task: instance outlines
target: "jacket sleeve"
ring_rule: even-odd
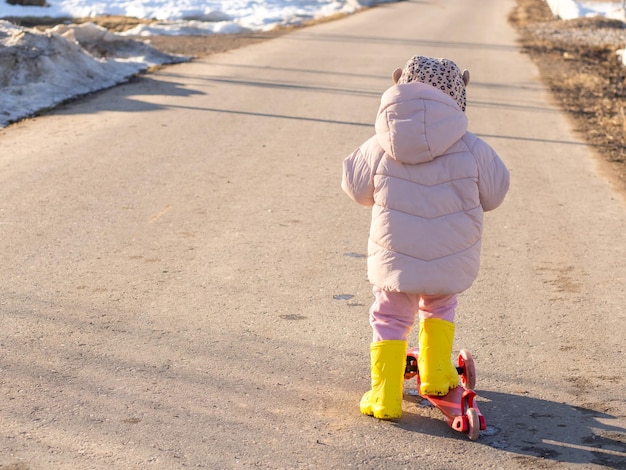
[[[490,146],[480,139],[477,139],[474,149],[474,153],[477,158],[479,175],[478,180],[478,185],[480,201],[484,211],[490,211],[497,208],[503,201],[509,189],[510,177],[509,172],[502,160]]]
[[[346,158],[343,162],[343,173],[341,187],[351,199],[358,203],[369,207],[374,204],[374,176],[377,164],[382,154],[382,148],[381,152],[372,152],[372,147],[375,142],[370,139]],[[374,155],[378,153],[381,155]]]

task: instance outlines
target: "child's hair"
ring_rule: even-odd
[[[465,75],[453,61],[443,58],[434,58],[423,56],[414,56],[407,62],[402,70],[402,73],[397,83],[402,84],[414,82],[419,82],[432,85],[453,98],[464,113],[466,108],[466,83],[469,79],[469,76],[464,80]]]

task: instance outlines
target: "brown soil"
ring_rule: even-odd
[[[523,48],[537,65],[542,78],[563,110],[570,116],[577,133],[596,151],[619,190],[626,190],[626,69],[617,59],[616,50],[626,47],[626,28],[623,22],[601,18],[583,18],[566,21],[555,19],[544,0],[517,0],[517,7],[509,19],[519,30]]]
[[[276,37],[285,33],[280,31],[273,31],[271,32],[258,32],[232,35],[228,34],[218,34],[202,36],[154,36],[150,37],[148,42],[153,46],[164,52],[196,57],[200,57],[215,53],[218,53],[245,46]]]
[[[194,57],[201,57],[230,50],[276,37],[285,33],[288,29],[267,32],[256,32],[241,34],[217,34],[201,36],[152,36],[148,38],[135,38],[147,42],[158,49],[167,53],[184,55]],[[43,30],[54,26],[60,23],[66,23],[81,24],[87,22],[92,22],[113,32],[120,32],[128,30],[142,23],[149,23],[150,21],[129,17],[117,16],[101,16],[95,17],[74,19],[70,18],[44,18],[36,17],[10,18],[6,19],[20,26],[35,28]]]

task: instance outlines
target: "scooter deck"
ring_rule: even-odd
[[[487,429],[485,419],[475,402],[476,392],[469,388],[465,388],[465,385],[474,384],[475,380],[475,372],[473,359],[468,351],[462,350],[459,357],[457,370],[461,379],[459,385],[444,396],[419,395],[443,413],[446,423],[455,431],[466,433],[471,440],[476,440],[479,435],[479,431]],[[419,392],[420,384],[419,372],[417,368],[419,353],[417,348],[411,348],[407,353],[407,362],[405,374],[405,379],[417,377],[417,389]]]
[[[474,400],[476,393],[472,390],[466,389],[460,385],[444,396],[439,396],[419,395],[423,398],[427,400],[435,407],[441,411],[448,425],[454,430],[468,434],[471,438],[472,433],[476,432],[475,427],[478,426],[478,430],[486,430],[487,428],[485,419]],[[471,409],[475,410],[478,419],[478,423],[470,421],[475,418],[470,417]]]

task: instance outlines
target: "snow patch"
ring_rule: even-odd
[[[578,4],[573,0],[546,0],[554,15],[560,18],[565,20],[572,19],[580,17],[580,12]]]
[[[613,2],[595,2],[568,0],[545,0],[551,9],[554,15],[564,20],[574,19],[580,17],[603,16],[607,18],[620,20],[626,22],[626,12],[621,3]]]
[[[59,104],[71,98],[117,85],[154,66],[185,61],[190,58],[162,53],[142,42],[118,36],[92,23],[80,25],[58,26],[45,32],[16,26],[9,22],[0,20],[0,128],[11,122],[26,117]]]

